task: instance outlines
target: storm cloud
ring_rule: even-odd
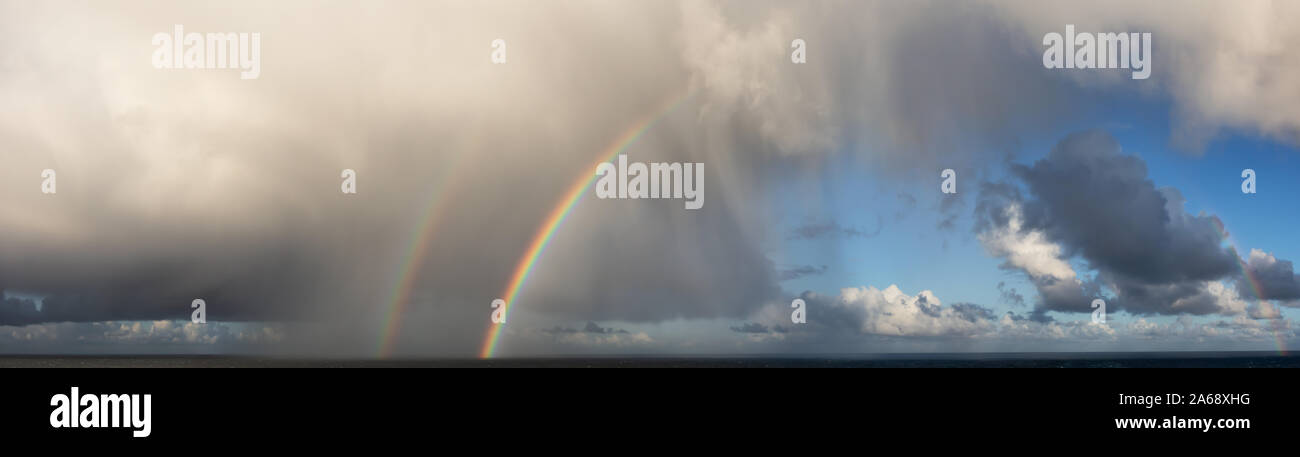
[[[1122,310],[1135,314],[1241,314],[1248,306],[1237,294],[1242,289],[1223,286],[1240,278],[1237,251],[1225,245],[1222,222],[1214,215],[1187,213],[1182,195],[1176,188],[1158,188],[1149,178],[1144,160],[1124,153],[1113,137],[1104,131],[1092,130],[1067,135],[1043,158],[1029,165],[1010,164],[1010,172],[1026,190],[1024,196],[1011,184],[987,184],[981,192],[977,228],[980,239],[992,255],[1007,259],[1004,267],[1024,272],[1040,292],[1036,311],[1091,312],[1091,300],[1106,297],[1109,310]],[[1088,269],[1096,271],[1095,277],[1080,276],[1069,262],[1078,258]],[[1254,269],[1281,264],[1256,252]],[[1285,281],[1272,281],[1275,290],[1285,291]],[[1289,270],[1289,263],[1275,268]]]
[[[1251,249],[1244,270],[1245,274],[1238,278],[1236,285],[1237,290],[1242,291],[1244,295],[1254,298],[1268,300],[1283,300],[1288,302],[1300,299],[1300,277],[1295,274],[1292,261],[1278,259],[1271,254],[1257,249]]]

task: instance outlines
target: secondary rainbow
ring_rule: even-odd
[[[517,263],[503,296],[505,303],[503,313],[508,323],[509,311],[513,308],[516,300],[530,273],[554,234],[594,181],[596,168],[601,164],[613,160],[625,149],[632,144],[667,114],[671,112],[689,96],[686,92],[679,96],[670,99],[650,116],[634,124],[601,152],[596,161],[579,176],[549,213],[531,240],[524,254]],[[504,324],[489,324],[480,353],[480,358],[490,358],[494,355]]]
[[[425,211],[410,234],[405,253],[399,266],[398,278],[391,290],[376,355],[381,358],[392,357],[402,321],[421,266],[429,251],[429,245],[434,237],[435,228],[448,202],[454,200],[446,194],[456,187],[457,178],[462,175],[458,169],[468,155],[466,150],[472,151],[482,137],[481,129],[473,135],[469,147],[461,147],[451,163],[445,168],[424,205]]]

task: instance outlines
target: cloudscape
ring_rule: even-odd
[[[20,354],[249,354],[348,358],[966,352],[1283,351],[1300,345],[1295,198],[1300,188],[1300,59],[1287,51],[1300,48],[1300,2],[773,1],[363,2],[124,2],[0,1],[0,352]],[[1051,51],[1060,39],[1084,44]]]

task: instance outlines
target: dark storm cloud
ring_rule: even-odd
[[[1245,269],[1246,276],[1239,277],[1236,283],[1236,288],[1244,296],[1268,300],[1293,300],[1300,299],[1300,277],[1294,273],[1292,261],[1277,259],[1272,255],[1259,251],[1251,251]],[[1255,286],[1247,277],[1257,280],[1258,288],[1258,294]]]
[[[1203,315],[1224,312],[1216,295],[1205,293],[1205,284],[1195,281],[1178,281],[1163,283],[1150,283],[1132,280],[1126,277],[1114,274],[1103,274],[1102,278],[1109,281],[1110,286],[1117,290],[1119,298],[1108,302],[1108,309],[1122,309],[1134,314],[1184,314]]]
[[[1024,182],[1033,198],[1025,203],[1026,228],[1043,230],[1068,249],[1067,254],[1078,254],[1093,267],[1132,280],[1152,284],[1221,278],[1234,270],[1236,254],[1223,246],[1217,217],[1186,214],[1180,192],[1171,188],[1158,189],[1149,178],[1145,162],[1136,156],[1124,155],[1115,139],[1104,131],[1094,130],[1069,135],[1058,143],[1046,157],[1029,166],[1014,164],[1011,171]]]
[[[1005,227],[1012,222],[1006,209],[1013,206],[1021,208],[1020,234],[1040,233],[1061,249],[1060,259],[1079,258],[1098,273],[1096,278],[1069,278],[1046,275],[1029,275],[1040,295],[1035,311],[1091,312],[1090,300],[1103,296],[1103,285],[1116,295],[1107,302],[1108,310],[1123,310],[1136,314],[1183,314],[1238,313],[1243,311],[1226,290],[1211,287],[1209,282],[1233,278],[1238,253],[1222,245],[1221,222],[1213,215],[1193,215],[1185,212],[1183,195],[1174,188],[1157,188],[1148,176],[1145,161],[1135,156],[1122,154],[1119,144],[1108,134],[1098,129],[1067,135],[1043,158],[1030,165],[1011,164],[1011,174],[1023,182],[1027,197],[1010,183],[984,183],[977,207],[976,231],[983,232],[995,227]],[[1004,268],[1028,268],[1008,262]],[[1041,249],[1027,254],[1042,255]]]
[[[130,252],[122,247],[133,244],[119,229],[101,229],[100,237],[117,240],[111,243],[71,244],[66,248],[76,252],[57,252],[14,245],[0,247],[0,254],[19,257],[35,255],[45,257],[37,263],[0,262],[0,276],[6,284],[17,285],[40,297],[41,306],[37,310],[34,300],[7,299],[0,309],[0,325],[23,325],[48,322],[190,319],[192,300],[204,299],[208,319],[229,321],[310,319],[303,315],[322,294],[332,293],[331,288],[311,286],[333,269],[323,252],[314,252],[301,240],[245,239],[230,236],[231,246],[223,247],[193,238],[187,243],[166,229],[125,229],[146,237],[150,245]],[[317,235],[331,231],[318,229]]]
[[[1091,301],[1100,296],[1100,286],[1096,281],[1088,280],[1076,281],[1045,276],[1031,279],[1039,296],[1033,312],[1038,313],[1049,311],[1078,312],[1091,312]]]
[[[8,297],[4,295],[4,291],[0,289],[0,322],[7,322],[2,325],[25,325],[44,321],[38,309],[36,300],[16,297]]]

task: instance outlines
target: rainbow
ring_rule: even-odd
[[[1232,248],[1234,256],[1237,261],[1236,263],[1242,274],[1246,279],[1256,298],[1264,296],[1262,284],[1256,276],[1249,268],[1245,260],[1239,255],[1239,251],[1223,223],[1217,218],[1212,218],[1214,224],[1222,241],[1226,243]]]
[[[670,99],[651,115],[640,121],[620,135],[601,152],[596,161],[577,178],[550,212],[531,240],[526,251],[517,263],[504,294],[505,303],[503,313],[508,319],[509,311],[515,305],[515,300],[529,276],[531,271],[559,227],[595,180],[595,170],[602,163],[610,162],[685,100],[689,97],[689,93],[685,93]],[[486,333],[480,353],[480,358],[490,358],[494,355],[504,324],[492,323]]]
[[[1251,289],[1255,298],[1260,301],[1264,301],[1261,297],[1265,296],[1262,285],[1256,274],[1252,272],[1245,260],[1239,255],[1239,251],[1235,243],[1231,238],[1224,225],[1218,218],[1213,218],[1214,224],[1222,240],[1232,248],[1236,263],[1247,283]],[[1273,333],[1276,346],[1279,354],[1283,356],[1288,355],[1285,338],[1278,325],[1273,325]]]
[[[448,202],[454,200],[446,195],[447,190],[455,187],[454,179],[464,174],[457,169],[467,155],[464,151],[473,149],[481,135],[481,130],[473,136],[471,147],[462,147],[449,165],[445,169],[423,207],[427,208],[410,234],[399,268],[398,280],[394,283],[390,293],[376,355],[380,358],[387,358],[393,356],[402,321],[421,266],[429,251],[428,247],[434,237],[434,229]]]

